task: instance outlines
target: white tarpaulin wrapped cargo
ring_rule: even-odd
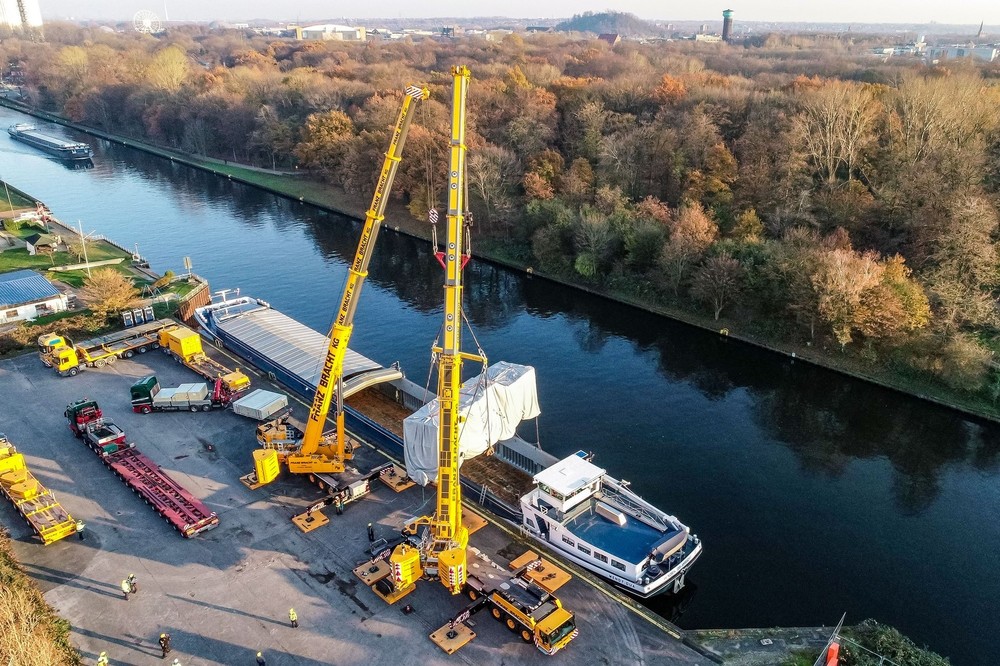
[[[258,389],[232,403],[233,411],[238,414],[259,420],[266,419],[288,406],[287,395],[262,390]]]
[[[481,454],[498,441],[509,439],[516,434],[516,427],[522,420],[534,418],[540,414],[536,389],[534,368],[500,361],[486,370],[487,386],[481,386],[482,374],[463,383],[460,400],[460,413],[465,420],[460,429],[459,454],[460,462]],[[437,480],[439,434],[438,419],[439,406],[437,398],[404,420],[404,442],[406,470],[410,478],[422,486]]]

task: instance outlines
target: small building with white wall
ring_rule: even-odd
[[[354,41],[362,41],[366,40],[366,28],[334,24],[321,24],[319,25],[308,26],[300,29],[301,39],[306,40],[331,40]]]
[[[33,319],[45,315],[68,310],[68,297],[61,293],[43,276],[31,270],[24,269],[16,271],[0,274],[0,324]]]

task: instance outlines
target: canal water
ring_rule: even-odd
[[[685,628],[834,625],[845,611],[850,624],[874,616],[962,665],[991,664],[1000,648],[1000,429],[935,406],[564,287],[475,261],[468,267],[467,312],[477,337],[490,358],[535,366],[542,410],[539,427],[542,446],[559,457],[582,449],[648,499],[682,519],[704,540],[705,550],[682,595],[647,601],[650,607]],[[214,288],[232,287],[267,300],[283,312],[325,333],[332,320],[359,231],[358,223],[92,137],[53,127],[51,132],[90,143],[96,150],[93,169],[72,170],[27,146],[0,137],[0,177],[45,201],[59,218],[138,248],[155,270],[181,272],[185,255]],[[431,346],[440,325],[441,272],[426,243],[383,231],[356,318],[352,347],[384,364],[399,360],[411,381],[426,384]],[[0,127],[31,119],[0,108]]]

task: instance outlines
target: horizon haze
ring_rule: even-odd
[[[532,19],[568,18],[589,11],[599,13],[612,9],[565,0],[553,0],[545,5],[546,11],[539,14],[539,4],[528,0],[515,0],[469,3],[446,0],[430,6],[434,12],[420,11],[421,7],[395,0],[367,6],[350,6],[351,14],[330,14],[336,7],[318,0],[304,0],[280,7],[269,0],[218,0],[212,4],[191,0],[106,0],[81,2],[77,0],[40,0],[42,15],[46,20],[69,19],[129,20],[137,11],[148,10],[171,21],[192,21],[269,19],[279,21],[307,21],[340,18],[349,23],[354,20],[446,17],[451,18],[502,17]],[[647,20],[672,21],[720,21],[723,9],[734,9],[736,20],[778,22],[837,23],[931,23],[969,25],[984,22],[988,25],[1000,25],[1000,4],[992,0],[967,0],[961,3],[945,4],[928,0],[889,0],[878,3],[862,0],[843,0],[838,3],[821,4],[787,0],[744,0],[735,2],[721,1],[715,10],[708,10],[705,5],[664,4],[640,0],[621,0],[613,11],[627,12]]]

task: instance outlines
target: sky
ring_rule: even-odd
[[[109,19],[130,19],[138,10],[149,10],[169,20],[246,20],[256,18],[305,21],[310,19],[508,16],[514,18],[566,18],[585,11],[602,12],[612,5],[615,10],[632,13],[644,19],[675,20],[721,20],[721,10],[728,8],[734,9],[736,20],[797,22],[900,23],[986,24],[1000,27],[1000,0],[847,0],[731,0],[726,0],[715,9],[705,3],[635,0],[606,0],[603,5],[587,5],[588,0],[548,0],[542,4],[535,0],[440,0],[433,2],[390,0],[357,4],[324,0],[145,0],[38,0],[44,18]]]

